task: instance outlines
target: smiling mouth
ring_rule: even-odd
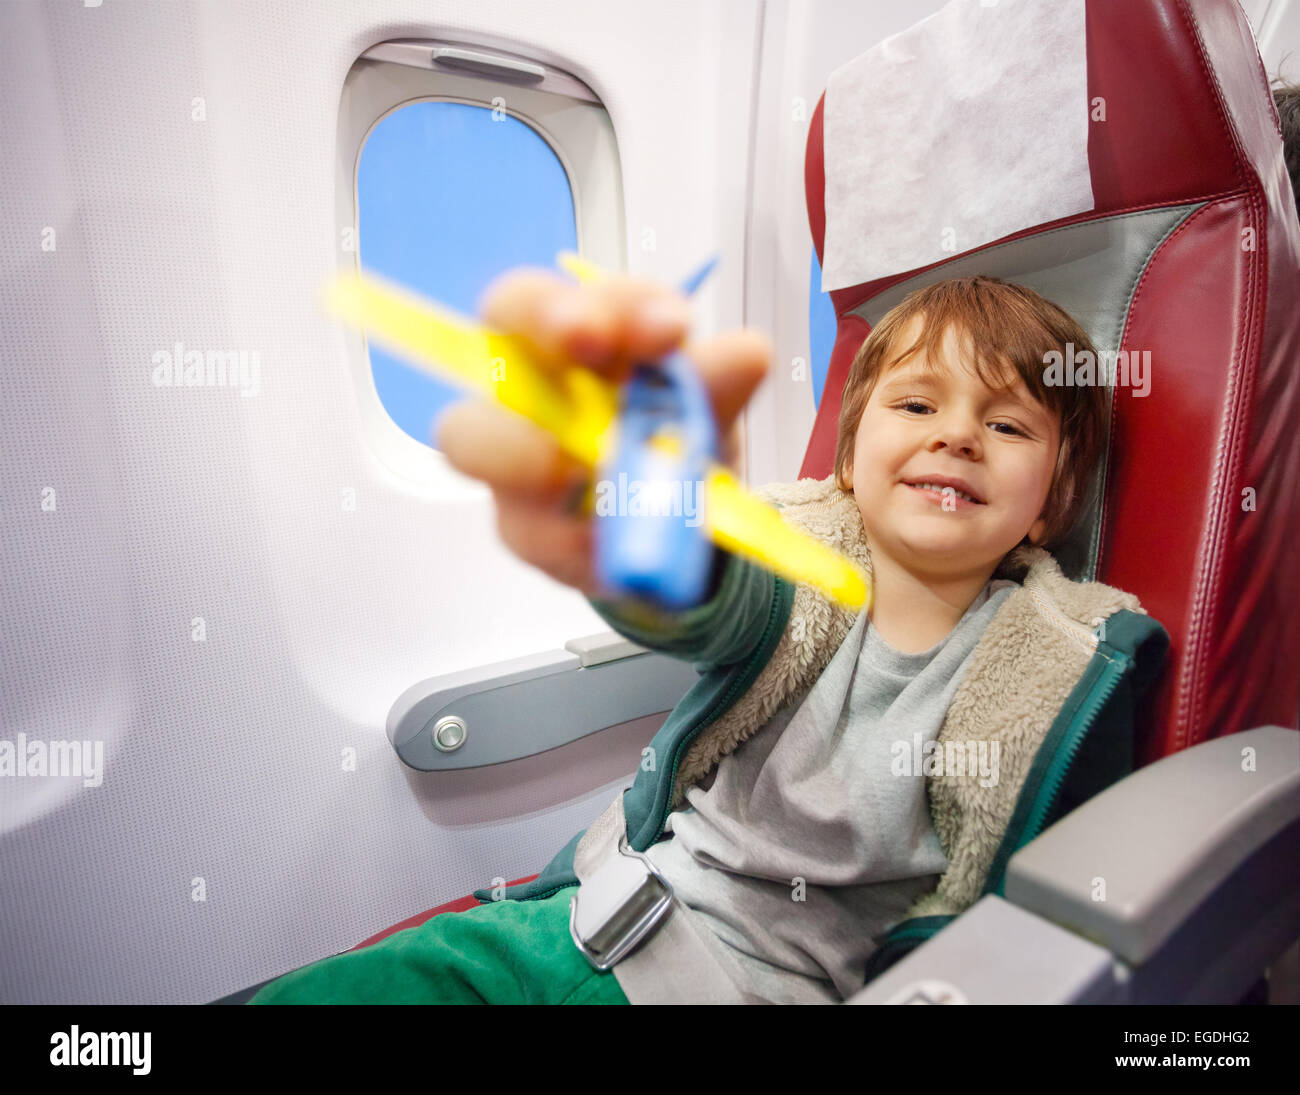
[[[940,502],[944,500],[946,491],[951,488],[933,486],[925,486],[914,484],[904,483],[903,485],[914,491],[931,497],[936,501]],[[979,501],[952,487],[952,496],[958,508],[973,508],[987,504]]]

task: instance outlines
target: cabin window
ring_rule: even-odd
[[[505,270],[522,265],[554,269],[557,252],[571,250],[606,270],[626,267],[621,171],[613,127],[603,105],[585,84],[560,70],[505,51],[453,43],[408,40],[384,43],[365,51],[348,73],[340,105],[336,200],[341,242],[340,267],[370,271],[475,319],[484,289]],[[440,410],[468,394],[456,386],[432,378],[357,332],[347,331],[357,392],[371,441],[389,465],[422,479],[446,473],[446,463],[433,449],[432,429]]]
[[[814,246],[811,261],[809,308],[809,344],[813,387],[814,409],[819,409],[836,335],[836,319],[830,293],[821,291],[821,266]]]

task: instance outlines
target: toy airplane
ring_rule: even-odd
[[[331,311],[430,375],[492,398],[549,431],[563,450],[594,471],[607,469],[619,443],[620,392],[617,387],[578,364],[557,373],[536,364],[523,340],[496,332],[372,274],[342,274],[325,289]],[[706,538],[724,550],[746,557],[783,578],[811,585],[845,607],[858,612],[869,602],[871,588],[865,576],[844,556],[784,522],[778,511],[748,492],[723,465],[710,461],[699,468],[704,498],[697,500],[703,521],[698,529],[688,529],[700,542]],[[660,431],[642,435],[643,448],[670,456],[682,453],[682,433]],[[573,255],[562,255],[560,264],[586,282],[603,276],[598,269]],[[659,587],[657,597],[667,603],[689,603],[698,593],[698,578],[684,591]],[[661,554],[649,566],[661,574],[672,572]],[[709,272],[706,266],[684,288],[689,294]],[[711,450],[708,438],[695,439],[695,452]],[[697,558],[689,571],[698,576],[702,571]],[[668,367],[663,373],[686,379]],[[649,524],[641,522],[640,530],[650,534]],[[623,412],[635,403],[624,399]],[[600,559],[597,568],[609,579]]]

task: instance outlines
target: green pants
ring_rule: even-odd
[[[459,912],[440,914],[418,926],[400,931],[369,947],[326,958],[285,975],[260,989],[249,1004],[506,1004],[628,1004],[613,973],[594,970],[578,951],[569,933],[569,903],[577,887],[566,887],[546,899],[524,901],[505,899]]]

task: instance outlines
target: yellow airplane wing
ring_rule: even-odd
[[[616,387],[597,375],[576,365],[561,372],[555,380],[533,361],[524,341],[493,331],[372,274],[342,274],[326,288],[326,303],[335,314],[438,380],[452,382],[496,400],[550,432],[565,451],[593,470],[600,464],[611,437],[618,404]],[[864,575],[844,556],[784,522],[778,511],[751,494],[720,464],[708,469],[703,508],[703,527],[717,546],[752,560],[788,580],[808,583],[855,612],[869,602],[871,589]],[[584,281],[603,276],[597,268],[572,255],[563,255],[559,262]]]

